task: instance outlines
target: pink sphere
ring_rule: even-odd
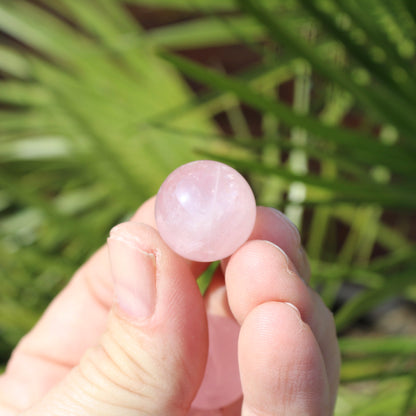
[[[208,356],[204,377],[199,390],[192,404],[192,409],[214,410],[223,408],[233,403],[242,396],[242,389],[240,380],[238,360],[238,341],[240,326],[232,318],[208,314],[209,347]]]
[[[222,163],[208,160],[201,160],[182,165],[171,173],[163,183],[157,195],[155,213],[157,226],[162,238],[175,252],[188,259],[196,261],[209,262],[222,259],[230,255],[244,243],[250,235],[254,226],[256,214],[256,203],[252,190],[242,175],[232,168]]]

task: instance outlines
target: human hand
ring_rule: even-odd
[[[0,414],[5,416],[90,415],[202,416],[227,415],[231,416],[314,415],[324,416],[332,414],[337,390],[340,359],[332,315],[319,297],[299,276],[309,280],[309,270],[297,230],[278,212],[270,208],[258,207],[255,227],[249,241],[222,263],[206,295],[201,297],[195,280],[207,265],[188,261],[171,251],[161,239],[154,227],[154,198],[140,208],[130,222],[115,227],[110,234],[108,249],[103,247],[79,269],[65,289],[56,297],[32,331],[24,337],[14,351],[5,373],[0,378]],[[241,380],[244,398],[223,409],[206,413],[189,409],[202,380],[207,356],[207,313],[233,317],[241,326],[238,349]]]

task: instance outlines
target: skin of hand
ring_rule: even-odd
[[[0,381],[0,416],[93,415],[110,416],[204,416],[213,415],[273,416],[328,416],[333,413],[339,377],[340,358],[333,317],[320,298],[308,285],[309,268],[296,227],[282,214],[272,208],[258,207],[256,223],[250,239],[229,258],[222,261],[206,294],[202,298],[195,280],[208,265],[187,261],[176,254],[159,238],[154,219],[154,197],[142,205],[130,221],[119,225],[111,231],[107,247],[102,247],[81,267],[68,284],[49,306],[38,323],[18,344]],[[243,398],[225,408],[210,412],[189,410],[202,379],[207,357],[207,312],[233,317],[241,326],[238,344],[238,354]]]

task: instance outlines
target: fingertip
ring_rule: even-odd
[[[146,287],[145,293],[152,293],[156,299],[155,315],[154,319],[165,319],[169,316],[185,315],[190,310],[182,311],[191,307],[186,305],[198,305],[198,309],[203,307],[202,299],[188,262],[172,250],[162,239],[156,229],[147,224],[130,221],[115,226],[110,232],[109,243],[117,242],[117,252],[113,251],[114,245],[109,244],[111,262],[119,267],[120,273],[125,275],[121,277],[130,286],[134,283],[134,290],[129,290],[136,298],[143,293],[142,283],[144,279],[153,279],[156,292],[152,292]]]
[[[329,404],[328,395],[328,386],[325,370],[325,366],[317,343],[309,326],[303,322],[298,311],[291,305],[279,302],[267,302],[258,306],[251,311],[244,321],[241,329],[239,343],[239,353],[240,371],[244,397],[245,415],[264,414],[297,415],[328,415]]]
[[[274,371],[272,364],[275,356],[279,356],[288,355],[299,348],[302,343],[303,334],[307,327],[301,318],[299,311],[294,305],[287,302],[280,302],[270,301],[257,306],[248,314],[241,327],[239,348],[240,362],[244,364],[246,372],[260,371],[260,375],[264,375],[264,371]],[[252,355],[254,351],[261,354]]]
[[[255,226],[249,240],[266,240],[280,247],[288,256],[295,266],[300,275],[305,281],[309,281],[309,267],[307,258],[304,251],[301,247],[301,237],[298,229],[292,221],[282,212],[270,207],[258,206]]]
[[[282,212],[272,207],[258,206],[257,209],[257,216],[255,226],[252,233],[252,236],[257,239],[262,235],[264,237],[268,234],[272,239],[276,238],[275,231],[278,230],[286,236],[287,245],[300,246],[301,242],[301,239],[299,231],[295,224]],[[270,228],[271,224],[274,228]],[[283,240],[279,242],[283,244]]]
[[[228,299],[232,311],[236,319],[241,323],[253,308],[268,301],[290,301],[305,308],[308,304],[308,295],[305,284],[299,277],[291,261],[282,249],[269,241],[252,240],[239,249],[230,259],[225,274]]]

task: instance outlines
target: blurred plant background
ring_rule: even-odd
[[[30,329],[54,295],[65,285],[72,273],[104,241],[111,227],[129,216],[148,197],[155,193],[166,175],[177,166],[195,159],[214,158],[238,168],[251,182],[259,203],[282,209],[299,227],[312,263],[312,283],[335,314],[343,360],[336,415],[416,415],[416,214],[416,3],[412,0],[128,0],[1,0],[0,9],[0,361],[3,368],[17,340]]]

